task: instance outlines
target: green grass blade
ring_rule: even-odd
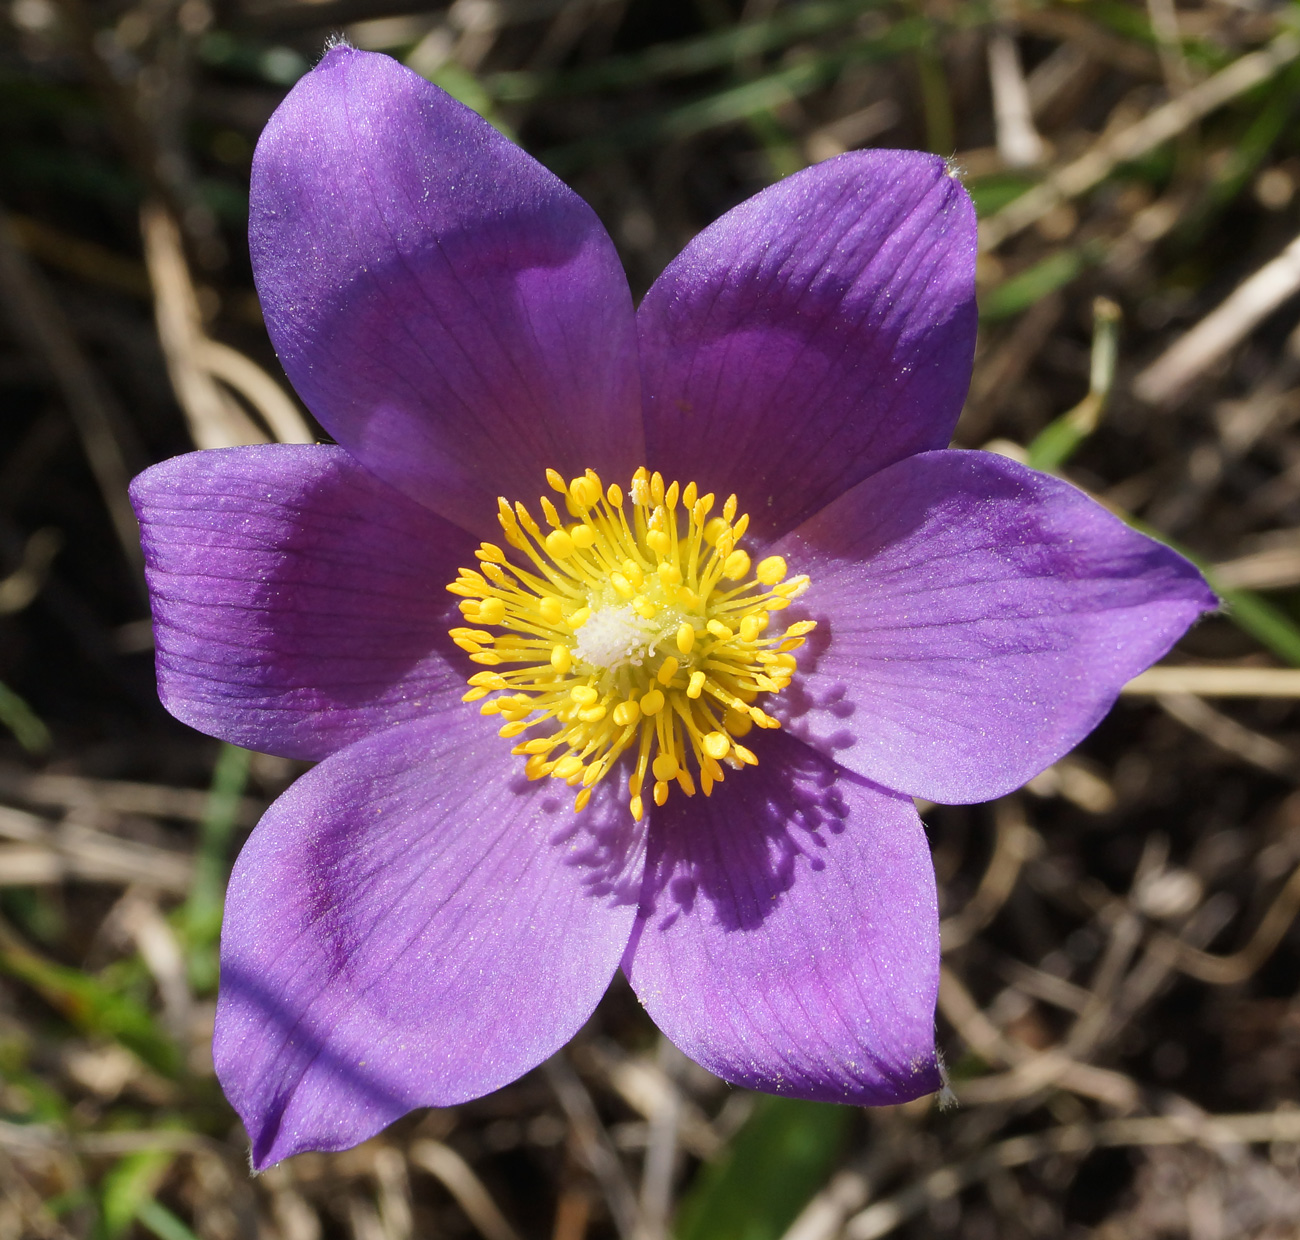
[[[135,1217],[137,1221],[160,1240],[198,1240],[196,1234],[179,1218],[155,1199],[150,1198],[138,1206]]]
[[[126,1233],[139,1214],[141,1206],[153,1199],[175,1157],[172,1152],[146,1151],[128,1155],[119,1160],[104,1176],[100,1186],[101,1217],[99,1231],[102,1240],[115,1240]]]
[[[561,176],[631,150],[661,142],[686,139],[730,123],[749,120],[758,113],[771,110],[832,83],[848,65],[889,60],[901,52],[914,49],[930,37],[927,24],[920,18],[901,20],[876,39],[855,41],[840,51],[810,58],[769,74],[666,111],[615,128],[600,136],[542,152],[541,161]]]
[[[703,1170],[681,1207],[675,1232],[678,1240],[778,1240],[812,1195],[826,1181],[841,1151],[854,1112],[848,1107],[764,1095],[726,1153]]]
[[[20,745],[31,754],[40,754],[46,752],[52,743],[48,728],[32,710],[25,700],[0,682],[0,724],[12,732]]]
[[[1094,332],[1092,344],[1089,392],[1078,405],[1049,424],[1027,447],[1027,463],[1032,468],[1047,471],[1058,470],[1097,428],[1109,398],[1114,378],[1118,352],[1119,307],[1109,299],[1100,297],[1094,300]]]
[[[1096,257],[1084,247],[1060,250],[984,294],[980,300],[980,319],[985,322],[996,322],[1010,318],[1028,309],[1045,297],[1068,284],[1078,277]]]
[[[192,984],[200,993],[209,991],[216,986],[218,966],[215,947],[219,937],[226,884],[229,872],[231,839],[237,822],[241,799],[246,789],[252,755],[249,751],[230,744],[223,744],[214,767],[208,802],[201,828],[200,846],[195,862],[193,883],[188,897],[180,912],[180,927],[189,948],[189,964]]]
[[[148,1009],[128,996],[115,992],[94,976],[73,968],[49,961],[26,947],[12,932],[0,927],[0,971],[28,984],[71,1023],[84,1031],[109,1036],[120,1042],[156,1070],[168,1076],[175,1076],[180,1070],[180,1057],[177,1048],[156,1023]]]
[[[781,49],[796,40],[826,33],[850,22],[876,6],[868,0],[836,0],[823,3],[806,3],[775,14],[766,21],[743,24],[694,38],[656,45],[634,55],[608,57],[581,70],[557,74],[541,74],[522,71],[498,73],[485,80],[485,89],[500,102],[528,102],[537,98],[581,94],[638,87],[656,79],[685,76],[728,67],[741,59]]]

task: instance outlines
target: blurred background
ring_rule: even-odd
[[[1300,1236],[1300,929],[1300,329],[1300,9],[1251,0],[418,0],[4,0],[0,10],[0,1238],[646,1240],[811,1240]],[[251,1179],[243,1130],[218,1091],[209,1060],[220,906],[228,865],[265,805],[301,771],[293,763],[222,746],[170,720],[157,704],[138,546],[124,485],[143,466],[193,447],[312,436],[268,346],[251,280],[245,237],[249,162],[259,131],[285,92],[336,34],[404,60],[517,139],[594,205],[619,246],[638,297],[692,234],[748,195],[800,168],[857,146],[917,147],[952,156],[982,216],[980,352],[957,439],[1054,469],[1204,564],[1227,605],[1136,683],[1082,748],[1003,802],[924,810],[940,878],[945,962],[938,1031],[958,1102],[863,1111],[764,1098],[726,1088],[663,1043],[621,980],[570,1048],[512,1087],[467,1106],[414,1114],[352,1153],[303,1156]]]

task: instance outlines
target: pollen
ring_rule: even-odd
[[[458,596],[465,623],[449,635],[483,670],[471,675],[465,702],[477,702],[483,715],[496,716],[530,779],[555,778],[576,789],[575,807],[585,808],[594,787],[626,756],[630,812],[641,820],[647,790],[656,805],[664,805],[673,786],[686,796],[709,795],[726,772],[757,764],[755,753],[739,742],[754,728],[780,727],[756,702],[787,687],[796,669],[794,654],[816,622],[776,623],[776,617],[809,587],[807,576],[789,576],[785,559],[772,555],[755,564],[738,544],[749,526],[733,494],[715,511],[715,497],[641,469],[635,473],[626,492],[590,471],[568,482],[552,469],[546,479],[564,502],[540,499],[544,526],[521,504],[498,500],[498,519],[511,554],[492,543],[479,546],[477,568],[463,568],[447,589]]]

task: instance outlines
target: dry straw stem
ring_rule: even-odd
[[[992,95],[998,152],[1003,162],[1010,168],[1031,167],[1043,161],[1045,150],[1043,141],[1034,125],[1030,97],[1017,45],[1012,32],[1004,28],[995,28],[989,35],[987,47],[989,81]]]
[[[685,1096],[660,1065],[644,1056],[629,1055],[613,1041],[600,1040],[584,1044],[581,1048],[583,1066],[595,1070],[607,1085],[621,1097],[624,1102],[649,1122],[670,1104],[678,1113],[678,1138],[687,1151],[705,1161],[720,1154],[724,1144],[702,1108]]]
[[[657,1058],[666,1087],[661,1091],[658,1104],[648,1118],[648,1140],[644,1163],[639,1203],[638,1240],[668,1240],[674,1181],[679,1153],[684,1105],[675,1078],[683,1072],[688,1062],[683,1054],[661,1035],[657,1050]]]
[[[876,1184],[893,1172],[906,1157],[906,1138],[912,1130],[911,1118],[905,1107],[894,1110],[887,1121],[874,1127],[872,1140],[857,1166],[846,1167],[835,1174],[826,1186],[812,1198],[790,1226],[781,1240],[832,1240],[841,1235],[844,1221],[867,1203]]]
[[[33,532],[26,540],[19,565],[12,573],[0,579],[0,616],[14,614],[23,610],[37,597],[45,583],[50,565],[63,544],[62,534],[54,527],[44,527]]]
[[[1190,693],[1165,693],[1157,695],[1157,702],[1169,715],[1206,738],[1220,748],[1269,773],[1293,779],[1300,775],[1300,765],[1294,752],[1271,738],[1255,731],[1208,705],[1202,698]]]
[[[71,822],[56,825],[40,817],[0,805],[0,837],[15,842],[0,845],[0,887],[62,884],[66,880],[120,884],[136,884],[174,895],[187,895],[193,880],[193,867],[189,856],[130,841]]]
[[[18,338],[44,363],[63,400],[75,426],[123,552],[138,581],[143,582],[143,565],[138,526],[126,493],[130,474],[114,429],[126,420],[82,351],[50,289],[20,249],[6,215],[0,211],[0,301]]]
[[[1212,570],[1215,583],[1223,589],[1267,590],[1288,589],[1300,584],[1300,541],[1293,545],[1277,546],[1214,565]],[[1288,488],[1288,494],[1294,494],[1294,488]]]
[[[1300,669],[1217,666],[1159,666],[1147,670],[1126,684],[1121,693],[1134,696],[1157,696],[1171,694],[1194,694],[1202,696],[1251,698],[1300,698]]]
[[[1251,1143],[1300,1142],[1300,1111],[1288,1110],[1278,1112],[1227,1115],[1134,1117],[1089,1124],[1067,1124],[1043,1133],[1010,1138],[971,1158],[939,1169],[889,1199],[871,1205],[847,1221],[843,1234],[847,1240],[878,1240],[923,1211],[931,1202],[947,1199],[1003,1170],[1022,1166],[1053,1155],[1084,1155],[1097,1148],[1198,1144],[1208,1149],[1232,1148]]]
[[[941,947],[944,952],[952,951],[964,945],[993,920],[1014,888],[1023,862],[1039,853],[1043,846],[1041,837],[1028,826],[1018,797],[1007,797],[997,802],[995,809],[996,833],[993,855],[974,895],[961,911],[942,921],[940,927]]]
[[[1300,867],[1296,868],[1274,899],[1255,932],[1245,946],[1236,952],[1226,955],[1204,952],[1171,935],[1159,933],[1153,937],[1152,950],[1162,959],[1189,976],[1210,984],[1221,985],[1235,984],[1247,979],[1262,965],[1277,947],[1300,911]]]
[[[210,792],[130,781],[102,780],[63,774],[35,773],[14,765],[0,764],[0,797],[35,805],[100,814],[134,814],[202,823],[209,809]],[[265,810],[266,803],[246,796],[237,802],[236,825],[252,829]]]
[[[1081,157],[1054,172],[980,225],[980,245],[987,252],[1030,226],[1060,204],[1085,193],[1103,181],[1117,165],[1137,159],[1181,133],[1209,113],[1272,76],[1300,55],[1300,39],[1286,32],[1260,50],[1241,57],[1226,68],[1152,112],[1133,125],[1099,141]]]
[[[166,209],[154,201],[141,208],[141,223],[147,266],[154,294],[155,319],[173,387],[188,422],[193,440],[200,449],[267,443],[267,436],[221,385],[237,392],[257,411],[277,440],[289,443],[311,443],[315,440],[298,410],[277,383],[245,355],[208,337],[203,329],[199,304],[184,255],[179,230]]]
[[[1123,1074],[1084,1063],[1057,1049],[1035,1052],[1024,1045],[1007,1038],[980,1009],[969,991],[950,967],[942,967],[937,1007],[970,1048],[990,1063],[1008,1065],[1011,1070],[955,1085],[954,1090],[960,1102],[974,1105],[1019,1100],[1050,1086],[1106,1103],[1124,1112],[1136,1108],[1140,1096],[1136,1084]]]
[[[543,1072],[567,1117],[577,1151],[599,1185],[621,1240],[636,1240],[639,1212],[638,1202],[609,1134],[602,1125],[590,1094],[561,1051],[543,1063]]]
[[[36,1123],[16,1123],[0,1120],[0,1149],[13,1154],[35,1154],[71,1150],[92,1157],[120,1157],[131,1154],[155,1151],[228,1156],[230,1151],[212,1139],[194,1131],[183,1129],[138,1130],[74,1134],[48,1125]]]
[[[505,1218],[486,1188],[467,1162],[450,1147],[440,1142],[426,1139],[415,1142],[410,1148],[408,1156],[412,1164],[437,1178],[455,1199],[467,1217],[485,1240],[519,1240],[518,1234]]]
[[[1136,395],[1151,404],[1171,406],[1188,393],[1197,379],[1209,371],[1264,319],[1300,289],[1300,240],[1299,236],[1277,256],[1249,277],[1223,302],[1183,335],[1154,362],[1136,376],[1132,387]]]

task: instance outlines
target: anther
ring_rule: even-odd
[[[565,559],[573,555],[575,548],[573,540],[567,532],[561,529],[556,529],[546,536],[545,545],[547,551],[554,559]]]

